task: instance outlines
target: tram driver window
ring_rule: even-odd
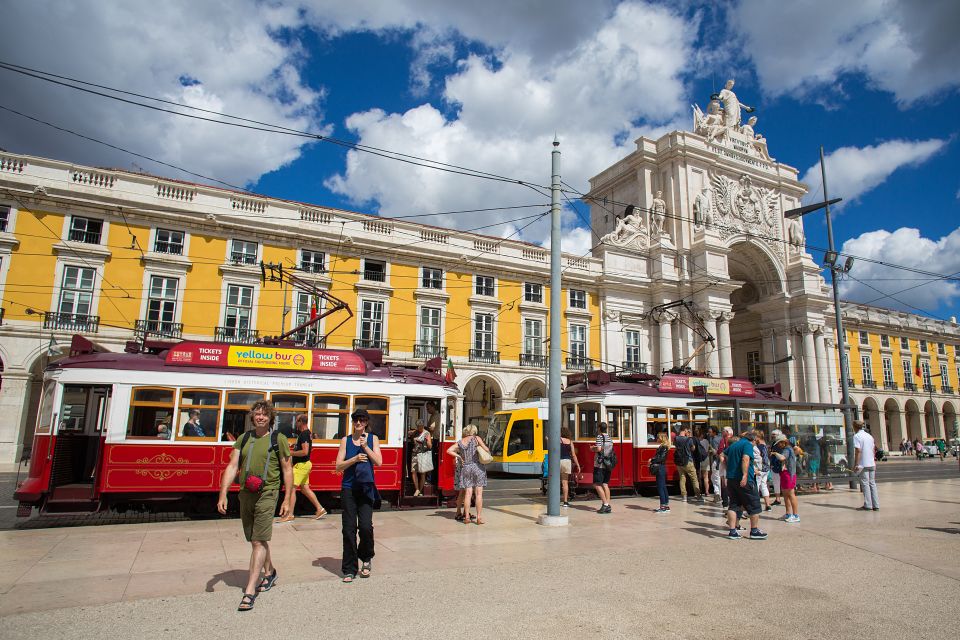
[[[347,434],[348,424],[348,398],[344,396],[314,395],[313,400],[313,415],[312,433],[314,440],[335,440],[343,437]]]
[[[354,400],[354,410],[362,408],[366,409],[371,417],[368,426],[368,432],[377,435],[381,442],[385,442],[388,434],[388,399],[384,397],[362,396],[357,396]]]
[[[174,409],[174,390],[166,388],[135,388],[132,391],[126,439],[137,439],[144,438],[165,440],[172,437]],[[159,429],[160,424],[164,425],[165,429]]]
[[[249,418],[249,409],[254,403],[265,399],[265,392],[237,391],[227,392],[226,403],[220,433],[220,441],[235,441],[246,431],[254,428]]]
[[[669,426],[667,418],[667,410],[662,408],[647,408],[647,443],[656,443],[659,433],[669,433]]]
[[[183,389],[181,393],[177,436],[177,440],[200,440],[215,441],[218,427],[220,423],[220,399],[221,395],[219,391],[200,389]]]
[[[513,424],[510,430],[510,439],[508,443],[507,456],[534,450],[534,424],[533,420],[517,420]]]

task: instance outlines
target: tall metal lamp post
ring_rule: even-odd
[[[822,145],[820,151],[822,182],[825,201],[790,210],[784,212],[784,217],[797,218],[824,208],[825,212],[828,240],[828,250],[823,258],[830,271],[834,305],[837,345],[839,352],[843,414],[844,418],[844,429],[847,447],[848,468],[854,459],[854,448],[852,423],[853,419],[849,404],[849,365],[846,352],[846,342],[842,319],[837,281],[838,275],[849,272],[853,265],[853,259],[849,257],[843,265],[838,265],[839,255],[835,248],[830,209],[830,205],[839,202],[841,198],[830,200],[827,194],[827,184],[824,161],[824,153]],[[856,484],[851,478],[850,487],[855,488]]]

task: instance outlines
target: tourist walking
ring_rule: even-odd
[[[700,459],[698,469],[699,473],[698,477],[700,481],[701,496],[705,498],[711,493],[710,488],[710,480],[712,468],[712,457],[710,451],[710,436],[712,432],[712,428],[708,430],[700,430],[697,435],[697,446]]]
[[[770,466],[768,478],[773,487],[773,494],[774,500],[770,506],[780,506],[782,495],[780,474],[782,470],[782,462],[778,457],[773,455],[773,444],[782,436],[782,432],[774,429],[771,433],[771,443],[768,449],[769,459],[769,466]]]
[[[222,477],[217,507],[220,514],[226,514],[229,488],[239,473],[239,489],[240,518],[245,537],[251,545],[248,579],[238,611],[248,611],[253,608],[259,593],[271,590],[279,577],[271,556],[269,543],[272,538],[275,511],[282,477],[286,495],[279,509],[281,518],[292,512],[294,495],[291,457],[288,441],[272,429],[276,416],[273,404],[262,400],[252,404],[248,416],[255,429],[247,432],[234,443],[228,465]]]
[[[879,510],[879,504],[876,481],[875,442],[873,437],[864,427],[865,423],[861,420],[855,420],[853,424],[855,430],[854,441],[855,454],[854,459],[854,471],[858,474],[865,503],[858,509],[865,511],[870,510]]]
[[[591,448],[595,453],[593,476],[594,487],[601,501],[601,506],[597,510],[597,514],[608,514],[612,512],[609,483],[615,463],[614,447],[612,441],[607,435],[608,427],[607,423],[600,423],[595,443]]]
[[[913,446],[916,457],[918,461],[922,460],[925,451],[920,440],[918,439],[913,441]]]
[[[309,417],[305,414],[299,414],[295,420],[295,430],[297,434],[297,441],[294,448],[291,452],[293,467],[293,483],[295,488],[299,488],[301,492],[313,506],[315,510],[314,518],[318,520],[327,515],[327,511],[322,507],[316,495],[312,490],[309,483],[309,478],[312,468],[311,456],[312,450],[312,434],[309,428]],[[288,522],[294,520],[293,508],[285,517],[281,517],[281,522]],[[292,504],[295,504],[295,496]]]
[[[755,466],[758,488],[764,504],[765,511],[771,511],[768,477],[770,470],[770,461],[769,450],[765,442],[762,432],[755,432],[755,439],[754,444],[756,460]]]
[[[483,495],[483,489],[487,484],[487,476],[485,467],[479,461],[477,449],[481,448],[490,453],[487,445],[476,435],[478,431],[476,425],[471,424],[463,427],[462,437],[459,441],[448,448],[447,454],[460,457],[462,465],[460,473],[460,483],[464,490],[464,517],[463,522],[467,524],[471,523],[470,508],[475,493],[476,499],[476,514],[475,523],[479,525],[486,524],[482,517]]]
[[[358,575],[358,560],[360,578],[369,578],[372,571],[372,559],[375,554],[373,511],[380,508],[381,498],[374,481],[374,467],[382,465],[382,457],[379,440],[376,435],[367,432],[370,418],[367,410],[360,408],[351,414],[352,432],[341,439],[336,462],[336,471],[343,473],[341,486],[343,553],[341,569],[344,583],[352,583]]]
[[[689,482],[692,490],[691,499],[698,499],[700,491],[696,470],[693,457],[694,453],[695,441],[689,435],[689,429],[681,428],[675,440],[674,461],[679,477],[679,485],[682,501],[688,501],[687,484]]]
[[[752,431],[744,431],[738,439],[735,435],[724,453],[727,457],[727,489],[729,497],[729,504],[727,513],[728,539],[735,540],[742,539],[738,529],[738,520],[742,511],[746,511],[750,521],[750,539],[762,540],[767,538],[767,533],[759,529],[759,516],[762,511],[756,481],[754,466],[754,449],[753,445],[754,435]]]
[[[667,433],[662,432],[657,435],[658,448],[654,456],[649,465],[650,472],[655,476],[659,498],[659,508],[654,511],[658,514],[666,514],[670,513],[668,489],[666,479],[667,468],[666,463],[667,457],[670,447],[669,439]]]
[[[796,493],[797,475],[797,459],[794,451],[789,441],[785,435],[779,433],[773,444],[772,456],[779,462],[780,470],[780,487],[782,491],[786,510],[784,521],[791,524],[799,523],[800,519],[798,512],[798,501]]]
[[[721,475],[721,460],[720,452],[723,439],[715,427],[710,427],[709,448],[711,481],[715,504],[721,503],[722,496],[721,485],[722,480]]]
[[[572,434],[569,428],[565,426],[561,428],[560,466],[562,499],[561,507],[565,508],[569,507],[569,479],[572,472],[580,473],[580,465],[576,454],[576,450],[572,442]]]

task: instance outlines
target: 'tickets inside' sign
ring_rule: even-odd
[[[178,366],[198,366],[239,368],[362,374],[366,373],[366,363],[360,355],[350,351],[284,348],[256,345],[229,345],[213,343],[183,342],[174,347],[167,353],[166,364]]]
[[[742,397],[755,397],[756,392],[752,383],[747,380],[720,378],[722,379],[689,376],[672,374],[666,374],[660,379],[659,391],[663,393],[676,393],[693,394],[697,386],[705,386],[707,395],[724,395]]]

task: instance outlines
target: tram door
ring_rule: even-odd
[[[417,398],[406,398],[403,451],[403,470],[401,488],[401,501],[417,504],[421,497],[434,499],[439,493],[438,484],[440,477],[441,449],[445,434],[439,405],[435,399]],[[418,497],[413,474],[414,462],[419,452],[430,454],[421,458],[429,457],[433,467],[431,471],[427,472],[426,481]],[[416,440],[417,421],[422,421],[431,434],[432,446],[430,451],[424,452]]]
[[[618,480],[618,486],[632,487],[636,481],[634,456],[635,450],[633,444],[633,425],[634,407],[606,407],[606,419],[610,436],[613,441],[618,459],[612,480]]]
[[[103,443],[106,436],[107,420],[112,387],[93,385],[64,385],[56,441],[53,454],[50,488],[67,485],[81,486],[89,484],[92,498]]]

